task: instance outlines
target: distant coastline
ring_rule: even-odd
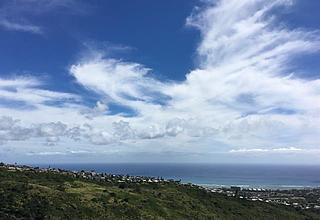
[[[109,164],[31,164],[32,166],[47,167],[49,166],[59,168],[71,170],[94,170],[98,172],[103,172],[126,175],[135,175],[159,177],[170,179],[180,180],[184,183],[191,183],[206,187],[214,187],[218,188],[222,187],[239,186],[243,188],[287,189],[320,188],[320,166],[294,165],[254,165],[210,164],[173,164],[141,163],[111,163]]]

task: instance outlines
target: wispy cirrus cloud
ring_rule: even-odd
[[[36,34],[42,34],[42,29],[38,26],[30,24],[16,23],[12,21],[9,21],[5,19],[1,19],[0,17],[0,26],[1,26],[5,29],[11,31],[17,31],[30,32]]]
[[[303,126],[308,124],[308,132],[316,134],[317,126],[310,121],[316,121],[319,113],[319,80],[308,80],[295,77],[293,72],[287,72],[288,62],[297,54],[319,52],[319,39],[314,32],[303,30],[291,30],[282,25],[278,27],[276,19],[271,16],[271,11],[276,7],[291,7],[291,1],[233,1],[219,1],[197,11],[187,19],[187,24],[200,29],[203,38],[198,49],[201,62],[201,66],[187,74],[186,81],[181,83],[169,82],[161,82],[148,76],[148,70],[139,64],[125,62],[107,58],[89,59],[71,67],[70,72],[81,85],[100,93],[110,98],[109,102],[116,102],[129,107],[138,112],[139,118],[128,119],[134,127],[140,127],[139,123],[147,118],[149,123],[153,126],[163,126],[175,117],[189,122],[180,127],[181,133],[192,134],[191,127],[195,132],[201,130],[211,131],[203,134],[215,134],[217,139],[227,142],[237,142],[242,144],[242,139],[246,142],[265,144],[269,141],[284,142],[305,134]],[[154,100],[163,98],[165,105],[159,104]]]
[[[67,9],[69,12],[82,13],[84,12],[82,5],[78,1],[72,0],[17,0],[13,1],[9,0],[4,0],[0,5],[0,27],[5,30],[10,31],[28,32],[34,34],[43,34],[45,31],[43,27],[39,24],[35,23],[32,18],[37,18],[42,17],[53,11],[58,10],[62,11]]]
[[[60,101],[64,101],[68,100],[75,103],[81,99],[80,96],[73,94],[53,91],[40,88],[43,84],[43,82],[35,78],[31,77],[17,77],[19,78],[7,79],[0,79],[0,100],[8,100],[8,103],[16,101],[21,103],[25,103],[25,104],[35,108],[39,105],[47,103]]]

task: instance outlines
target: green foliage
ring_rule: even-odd
[[[258,202],[253,202],[222,196],[224,195],[208,193],[195,187],[170,183],[163,183],[159,184],[151,183],[122,183],[116,184],[84,180],[71,177],[64,175],[52,173],[38,173],[30,171],[9,171],[0,168],[0,219],[31,219],[114,219],[121,220],[128,219],[137,220],[141,219],[150,220],[154,219],[159,220],[169,219],[176,220],[182,219],[203,220],[239,220],[282,219],[295,220],[320,219],[319,214],[301,211],[288,207]]]

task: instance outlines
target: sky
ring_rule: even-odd
[[[255,163],[280,164],[320,164],[320,17],[318,0],[187,0],[138,1],[120,0],[0,0],[0,161],[24,163],[92,163],[136,162],[175,163]]]

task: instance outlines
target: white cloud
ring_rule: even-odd
[[[90,141],[92,143],[96,145],[107,145],[115,142],[114,137],[109,133],[105,131],[102,131],[98,132],[93,132],[93,133],[89,135]]]
[[[152,93],[160,92],[162,88],[162,83],[148,76],[148,69],[141,65],[136,63],[130,63],[112,59],[103,59],[102,54],[97,54],[93,59],[91,56],[89,60],[85,60],[78,64],[71,66],[70,73],[76,78],[79,83],[89,89],[106,96],[106,98],[110,101],[127,105],[133,108],[138,108],[139,103],[142,105],[147,102],[151,102],[158,98],[157,94]]]
[[[37,155],[35,156],[49,156],[64,155],[81,154],[89,154],[92,152],[86,151],[81,150],[79,151],[51,151],[35,152],[30,152],[26,154],[28,155],[33,156]]]
[[[214,7],[209,6],[188,19],[188,24],[198,27],[202,33],[203,39],[199,47],[199,54],[202,59],[201,68],[191,71],[184,82],[180,83],[168,82],[161,82],[149,76],[149,70],[139,64],[126,62],[119,60],[105,58],[100,54],[93,58],[84,59],[70,68],[70,72],[76,79],[78,83],[106,97],[108,101],[126,106],[136,111],[138,117],[128,118],[131,128],[141,138],[160,138],[166,136],[175,136],[182,134],[194,137],[205,136],[212,136],[221,141],[231,144],[239,140],[257,145],[274,144],[279,141],[284,144],[291,139],[296,140],[296,136],[303,137],[305,126],[308,125],[308,132],[317,137],[318,124],[312,122],[318,121],[319,109],[319,80],[306,80],[292,76],[291,72],[286,73],[286,64],[296,53],[313,52],[319,49],[319,42],[314,33],[300,30],[290,30],[283,27],[276,27],[274,20],[266,18],[271,9],[276,6],[289,4],[287,1],[272,1],[275,3],[264,3],[260,1],[244,1],[240,4],[235,1],[222,1]],[[253,31],[245,28],[249,26],[257,26]],[[224,25],[224,19],[228,20],[228,26]],[[165,100],[162,104],[157,99]],[[314,144],[319,140],[314,138]]]
[[[243,154],[254,153],[281,153],[285,154],[292,153],[316,153],[320,152],[320,149],[307,149],[292,147],[288,147],[286,148],[270,148],[272,149],[266,148],[247,148],[233,149],[228,152],[231,153],[239,153]]]
[[[25,77],[19,77],[21,78],[9,79],[1,79],[0,82],[0,87],[1,89],[6,88],[19,88],[32,87],[37,86],[41,84],[40,81],[36,80],[35,78]]]
[[[13,120],[13,119],[9,117],[4,116],[0,118],[0,130],[5,130],[10,129],[19,121],[17,120]]]
[[[109,109],[107,104],[100,101],[97,101],[96,104],[93,109],[88,110],[88,112],[85,112],[87,118],[90,119],[94,118],[95,117],[100,116],[104,114],[108,113],[108,111]]]
[[[25,128],[18,125],[19,120],[15,120],[10,117],[9,117],[4,116],[0,117],[0,144],[2,144],[8,141],[21,141],[29,139],[32,134],[32,129]]]
[[[30,32],[36,34],[42,34],[42,30],[41,27],[35,25],[29,24],[16,23],[14,22],[3,19],[1,19],[0,22],[0,26],[1,26],[7,30],[12,31],[17,31]]]
[[[36,79],[31,77],[27,78],[23,78],[5,79],[0,78],[0,99],[11,101],[17,101],[24,102],[31,106],[36,107],[40,104],[43,104],[47,102],[62,101],[78,102],[81,98],[77,95],[72,94],[68,93],[58,92],[48,90],[40,88],[43,83]]]
[[[96,103],[96,105],[94,109],[95,112],[99,113],[103,113],[107,111],[108,110],[108,106],[106,104],[99,101]]]

